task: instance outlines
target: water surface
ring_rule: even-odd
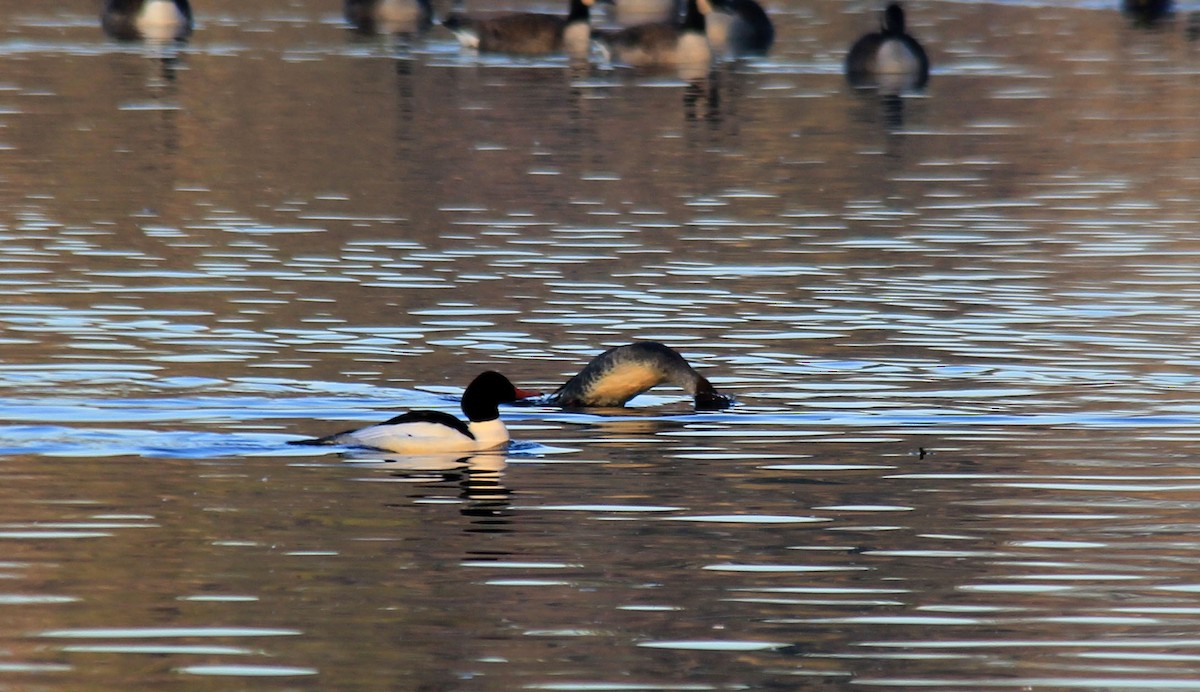
[[[770,2],[780,39],[769,58],[721,65],[705,83],[549,59],[467,56],[441,31],[411,42],[356,37],[341,24],[338,2],[203,3],[192,42],[166,50],[105,40],[90,9],[0,1],[0,257],[0,547],[0,670],[11,685],[37,687],[247,687],[589,690],[783,688],[1191,688],[1200,672],[1200,584],[1194,571],[1200,510],[1197,253],[1200,69],[1191,4],[1146,27],[1102,3],[909,3],[910,23],[935,62],[928,89],[896,98],[848,89],[839,71],[846,46],[877,23],[872,4]],[[285,442],[428,406],[454,412],[461,387],[482,369],[499,369],[523,386],[551,390],[602,349],[640,338],[674,345],[740,405],[697,414],[678,390],[654,390],[623,411],[577,412],[527,406],[504,411],[515,441],[506,455],[401,460],[288,447]]]

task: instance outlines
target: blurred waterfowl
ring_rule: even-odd
[[[363,447],[402,454],[437,454],[486,450],[503,446],[509,439],[509,434],[499,416],[498,404],[509,403],[537,394],[517,389],[503,374],[488,370],[476,377],[466,389],[462,397],[461,408],[468,420],[464,422],[454,416],[441,411],[431,410],[411,411],[378,424],[342,432],[319,438],[295,441],[291,444],[310,445],[343,445]]]
[[[1122,0],[1122,11],[1140,24],[1147,25],[1152,24],[1172,13],[1172,5],[1171,0]]]
[[[845,70],[848,80],[853,84],[862,86],[873,85],[891,89],[922,88],[928,80],[929,63],[926,53],[918,41],[906,32],[904,11],[898,3],[891,3],[885,9],[880,31],[866,34],[857,40],[850,49],[845,60]]]
[[[118,40],[129,41],[145,40],[155,42],[164,42],[186,38],[192,32],[193,16],[188,0],[106,0],[101,16],[101,26],[105,33]]]
[[[683,10],[683,0],[617,0],[614,4],[614,20],[621,26],[630,26],[640,24],[676,21]]]
[[[428,29],[431,24],[433,14],[430,0],[346,0],[343,12],[348,23],[361,33],[371,35],[388,35],[418,33]]]
[[[715,54],[732,56],[765,55],[770,49],[774,41],[775,33],[773,24],[763,7],[755,0],[712,0],[713,12],[706,17],[706,33],[712,50]]]
[[[688,364],[682,355],[662,343],[642,341],[610,349],[595,357],[577,374],[556,391],[546,397],[544,403],[571,408],[584,407],[619,407],[638,395],[660,384],[672,384],[682,388],[693,397],[696,409],[723,409],[733,404],[733,399],[718,392],[709,381]]]
[[[453,12],[441,24],[454,33],[462,45],[483,52],[496,52],[526,55],[544,55],[563,52],[575,57],[586,57],[591,47],[590,9],[597,0],[570,0],[567,16],[536,13],[515,13],[479,18]]]
[[[679,67],[697,71],[697,77],[701,68],[706,72],[712,61],[712,52],[706,33],[706,16],[712,12],[712,6],[709,0],[687,0],[686,11],[682,21],[675,20],[637,25],[611,32],[597,32],[596,37],[613,61],[634,67]]]

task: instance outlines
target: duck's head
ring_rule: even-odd
[[[539,392],[520,389],[514,386],[508,378],[496,371],[485,371],[476,377],[465,390],[462,399],[462,411],[469,420],[476,421],[492,420],[498,416],[498,404],[511,403],[524,399],[540,396]]]
[[[719,393],[706,378],[701,377],[697,383],[696,392],[694,395],[694,402],[696,410],[722,410],[733,406],[736,402],[733,397]]]
[[[882,22],[882,29],[885,34],[898,35],[904,34],[906,29],[904,12],[901,6],[897,3],[893,2],[888,5],[885,10]]]

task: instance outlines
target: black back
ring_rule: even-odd
[[[418,410],[405,413],[392,418],[379,425],[401,425],[411,423],[429,423],[445,425],[456,430],[469,438],[474,439],[474,435],[470,430],[468,425],[453,415],[441,411],[431,410]]]

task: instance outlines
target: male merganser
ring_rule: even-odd
[[[749,55],[765,55],[773,44],[775,32],[771,20],[761,5],[754,0],[712,0],[715,11],[706,17],[706,31],[713,53],[728,55],[735,57]]]
[[[499,417],[498,405],[533,396],[537,393],[518,390],[505,376],[493,371],[487,371],[476,377],[466,389],[462,397],[461,408],[469,422],[464,422],[452,415],[437,410],[420,410],[406,413],[379,424],[338,433],[320,438],[295,441],[291,444],[316,445],[342,445],[366,447],[402,454],[429,454],[493,449],[504,445],[509,439],[508,431]]]
[[[613,32],[597,33],[597,38],[609,53],[612,61],[635,67],[668,67],[701,68],[706,72],[712,61],[712,53],[706,33],[706,16],[713,10],[709,0],[688,0],[683,21],[672,21],[635,25]]]
[[[733,404],[733,398],[718,393],[711,383],[690,366],[678,352],[658,342],[643,341],[609,349],[593,359],[577,374],[556,391],[545,398],[544,403],[569,407],[620,407],[634,397],[660,384],[669,383],[679,386],[693,396],[696,408],[709,410],[726,408]]]
[[[564,52],[573,57],[587,57],[591,46],[590,9],[597,0],[569,0],[568,14],[564,16],[538,13],[513,13],[484,18],[478,18],[455,13],[448,16],[441,24],[453,32],[463,46],[485,52],[496,52],[529,55],[543,55]]]
[[[192,12],[188,0],[107,0],[101,16],[101,24],[104,31],[115,39],[126,41],[142,40],[164,42],[186,38],[191,33],[193,22]]]
[[[344,7],[345,19],[360,33],[370,35],[386,35],[416,33],[423,31],[430,26],[433,12],[430,0],[346,0]]]
[[[880,31],[869,33],[859,38],[851,47],[846,57],[845,68],[847,78],[856,85],[869,84],[883,77],[886,82],[901,78],[909,87],[922,88],[928,79],[929,61],[920,43],[905,31],[905,15],[900,5],[893,2],[886,7]]]

